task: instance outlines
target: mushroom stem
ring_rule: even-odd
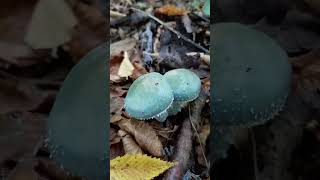
[[[171,115],[175,115],[181,111],[181,109],[187,105],[187,102],[185,101],[173,101],[172,105],[168,110],[168,114]]]
[[[162,112],[154,117],[154,118],[160,122],[164,122],[168,116],[168,111],[166,110]]]

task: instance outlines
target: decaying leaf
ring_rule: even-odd
[[[294,58],[291,59],[293,65],[296,69],[297,84],[297,89],[304,101],[308,104],[315,108],[319,109],[320,107],[320,74],[320,50],[318,49],[319,50],[314,50],[307,54]]]
[[[121,55],[113,55],[115,56],[111,56],[110,59],[109,68],[110,66],[110,81],[118,83],[119,82],[121,82],[121,78],[118,76],[118,72],[121,62],[123,58],[123,56]]]
[[[120,130],[119,129],[118,134],[121,137],[123,145],[124,150],[126,154],[143,154],[143,152],[139,146],[138,146],[134,140],[126,131]]]
[[[157,14],[160,14],[170,16],[182,16],[187,14],[189,12],[184,8],[179,8],[174,5],[172,5],[168,4],[170,5],[165,5],[155,10],[156,15]]]
[[[121,141],[121,137],[118,135],[117,130],[111,127],[110,126],[109,135],[109,141],[111,145],[114,144],[119,143]]]
[[[133,49],[136,45],[136,40],[133,38],[127,38],[129,39],[125,39],[111,44],[110,47],[110,56],[118,55],[122,52],[125,51],[129,51]]]
[[[130,120],[122,120],[117,123],[119,127],[132,135],[141,148],[147,151],[151,154],[158,157],[162,156],[162,151],[163,147],[161,142],[155,132],[155,130],[147,123],[148,122],[129,119]]]
[[[98,4],[99,3],[93,3],[89,5],[83,1],[67,1],[70,5],[72,7],[73,11],[76,16],[78,20],[78,24],[74,29],[72,35],[72,39],[62,47],[72,56],[72,60],[76,63],[92,49],[105,42],[106,40],[106,36],[109,32],[107,26],[108,20],[104,17]]]
[[[110,163],[110,174],[111,180],[150,180],[158,176],[165,171],[171,167],[175,165],[175,163],[164,161],[160,159],[156,158],[153,158],[146,155],[141,155],[135,154],[137,155],[127,155],[113,159]]]
[[[121,63],[117,74],[118,74],[118,76],[122,78],[126,78],[126,79],[130,76],[132,75],[134,68],[134,67],[130,61],[128,54],[128,53],[126,50],[124,53],[124,57]]]

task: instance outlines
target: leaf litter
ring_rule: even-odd
[[[209,22],[196,18],[192,14],[194,10],[190,6],[186,1],[172,2],[157,1],[157,3],[152,3],[145,1],[138,4],[128,3],[132,1],[111,1],[110,11],[112,11],[112,15],[110,18],[111,47],[110,58],[110,98],[112,99],[110,105],[111,126],[118,130],[118,136],[121,136],[122,149],[125,154],[141,153],[158,157],[164,160],[173,160],[180,163],[177,167],[173,167],[158,177],[166,179],[182,179],[185,173],[192,172],[198,175],[202,174],[202,178],[209,178],[208,174],[202,172],[209,168],[208,164],[204,163],[203,156],[207,154],[206,140],[210,131],[208,118],[209,114],[210,70],[209,66],[210,58],[208,53],[210,45],[210,36],[206,35],[209,30]],[[169,117],[165,125],[153,120],[142,121],[129,117],[123,109],[123,103],[126,93],[133,81],[142,75],[151,72],[158,72],[162,74],[172,69],[186,68],[196,73],[200,78],[202,82],[202,99],[192,106],[191,110],[192,123],[196,123],[197,131],[202,132],[198,137],[190,124],[188,108],[185,108],[182,113]],[[112,144],[110,147],[112,152],[119,152],[118,156],[122,156],[119,150],[119,145]],[[126,75],[122,79],[119,75],[119,71]],[[195,167],[190,167],[189,165],[195,163],[199,164]],[[200,148],[202,153],[192,151]],[[110,159],[118,157],[111,154]],[[127,65],[121,67],[124,62]],[[110,142],[114,142],[113,138]],[[197,147],[193,147],[194,143]]]

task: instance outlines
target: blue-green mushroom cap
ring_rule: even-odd
[[[211,86],[212,94],[212,106],[215,125],[251,126],[261,124],[272,118],[281,110],[285,103],[288,94],[290,90],[291,69],[286,52],[272,39],[264,33],[258,31],[237,23],[219,23],[213,25],[214,41],[213,47],[214,51],[212,67],[213,77]]]
[[[152,73],[145,74],[141,76],[133,82],[128,91],[127,95],[125,99],[124,107],[127,113],[132,117],[142,120],[154,118],[161,116],[166,113],[166,111],[171,105],[174,99],[172,91],[170,86],[166,79],[159,73],[155,72],[150,72]]]
[[[177,69],[171,70],[164,74],[165,79],[166,78],[170,85],[173,91],[175,101],[191,101],[197,98],[199,95],[201,88],[201,83],[200,79],[195,73],[191,71],[186,69],[180,68],[181,69]]]
[[[48,119],[48,145],[52,159],[71,174],[93,180],[97,179],[106,179],[109,159],[108,148],[108,124],[107,120],[108,116],[107,105],[108,96],[107,85],[107,72],[108,44],[106,43],[94,49],[85,56],[80,61],[71,71],[66,78],[58,94]]]

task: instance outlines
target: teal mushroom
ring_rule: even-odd
[[[181,69],[177,69],[171,70],[164,74],[165,79],[166,78],[170,85],[172,89],[174,96],[174,101],[172,105],[168,110],[169,114],[170,115],[174,115],[181,111],[181,108],[185,106],[188,102],[195,100],[199,95],[201,88],[201,82],[199,77],[193,72],[187,69],[179,68]]]
[[[108,133],[108,117],[107,102],[108,98],[107,83],[107,73],[108,45],[104,44],[89,52],[71,71],[64,82],[57,96],[53,107],[50,113],[48,121],[48,145],[52,159],[56,161],[63,168],[73,175],[80,176],[89,179],[106,179],[109,159]]]
[[[261,124],[274,117],[283,107],[290,89],[291,69],[286,52],[273,40],[265,34],[238,23],[218,23],[213,26],[214,42],[213,46],[214,52],[212,67],[213,74],[212,93],[212,106],[215,125],[242,126],[249,126]]]
[[[213,75],[211,86],[212,97],[211,106],[214,125],[212,128],[213,132],[211,145],[213,150],[213,159],[217,159],[225,157],[229,146],[234,143],[234,139],[237,135],[236,132],[240,128],[249,128],[253,126],[262,124],[271,119],[280,112],[284,105],[290,89],[291,73],[291,69],[286,52],[272,39],[265,34],[241,24],[235,23],[219,23],[213,25],[211,28],[214,35],[213,44],[213,61],[211,68]]]
[[[159,73],[155,72],[150,72],[152,73],[145,74],[141,76],[133,82],[128,91],[127,95],[125,99],[124,107],[126,111],[130,116],[140,120],[150,119],[154,118],[161,122],[165,121],[168,115],[167,110],[171,105],[174,99],[172,91],[169,84],[165,78]]]

